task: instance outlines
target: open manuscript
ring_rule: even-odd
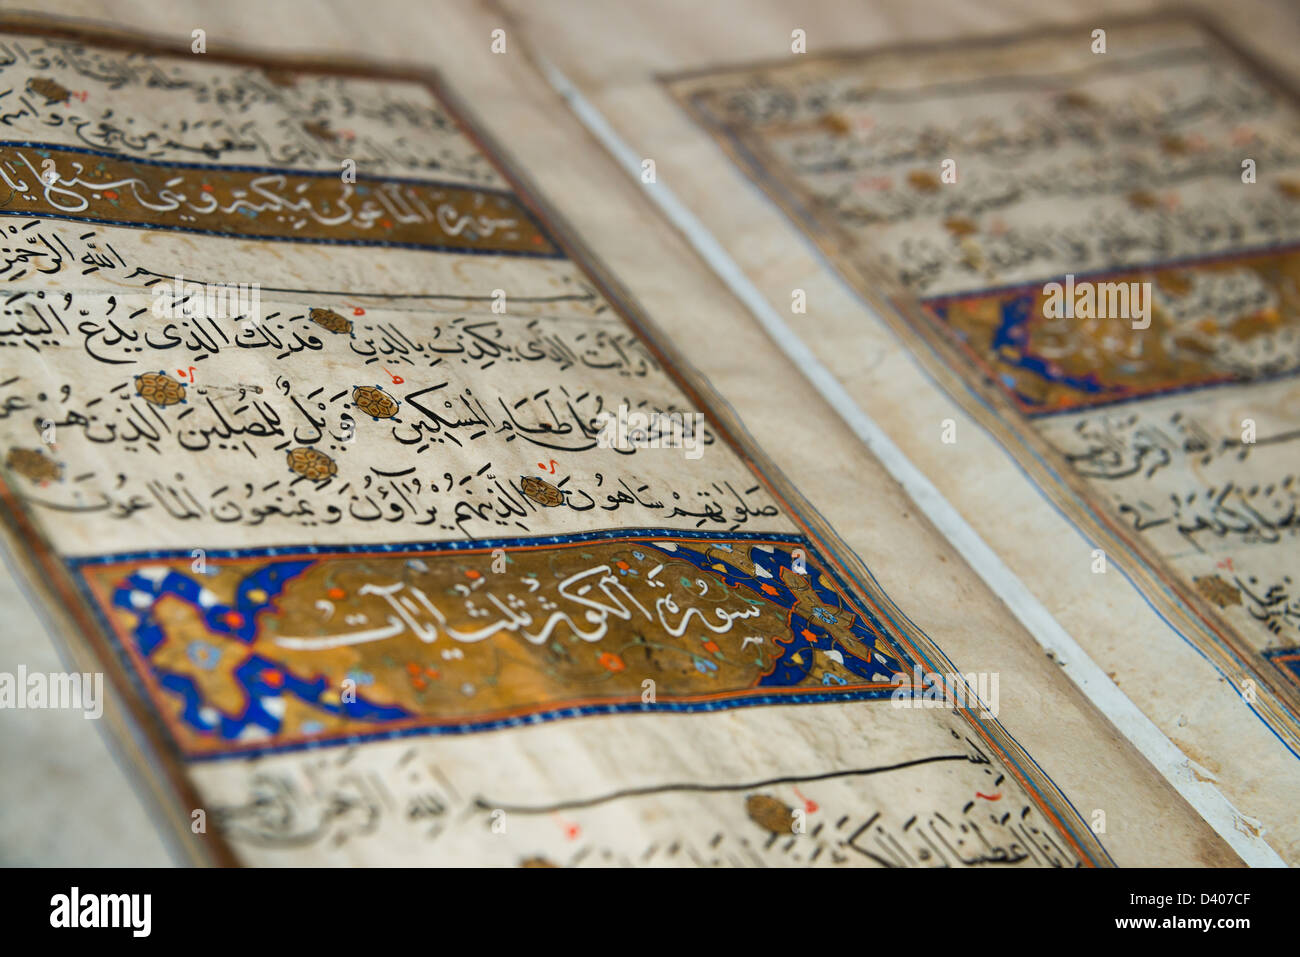
[[[1,209],[0,435],[6,544],[81,671],[108,674],[112,731],[178,856],[200,862],[266,864],[1041,866],[1238,863],[1237,856],[1077,689],[897,487],[616,169],[522,58],[490,60],[491,18],[467,14],[446,25],[461,82],[328,60],[265,59],[41,22],[13,21],[0,30]],[[1151,482],[1173,482],[1191,455],[1181,437],[1156,472],[1150,402],[1123,417],[1091,399],[1149,392],[1122,360],[1095,390],[1077,384],[1062,356],[1058,383],[1012,361],[1006,395],[1061,414],[1030,419],[1097,491],[1138,508]],[[1210,330],[1204,354],[1166,357],[1180,383],[1267,364],[1288,389],[1274,355],[1293,328],[1281,296],[1287,259],[1156,276],[1164,296],[1263,296],[1248,331]],[[1249,618],[1288,568],[1257,542],[1194,527],[1192,541],[1234,563],[1217,571],[1193,551],[1165,556],[1254,664],[1271,702],[1288,700],[1262,666],[1288,667]],[[729,126],[799,163],[834,162],[855,133],[856,113],[814,112],[792,98],[718,95]],[[938,264],[918,273],[932,313],[981,348],[1019,290],[956,297],[944,277],[966,274],[922,216],[939,193],[878,190],[880,207],[911,224]],[[1208,431],[1198,455],[1232,482],[1286,453],[1280,429],[1265,424],[1249,459]],[[1168,552],[1184,519],[1150,513],[1142,542]],[[570,165],[583,179],[548,190],[532,186],[545,163]],[[778,82],[842,84],[832,68]],[[1211,510],[1226,504],[1180,501],[1152,509]],[[682,92],[702,111],[710,91]]]

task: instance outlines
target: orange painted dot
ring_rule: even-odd
[[[481,577],[481,574],[477,571],[472,569],[465,572],[467,578],[473,579],[477,579]]]
[[[415,676],[412,681],[415,688],[422,691],[427,685],[427,683],[423,677]]]
[[[429,677],[433,679],[437,679],[441,676],[438,670],[432,667],[425,668],[425,674]]]
[[[330,599],[338,600],[344,598],[346,594],[345,591],[336,587],[329,589],[327,594]]]
[[[621,657],[610,652],[605,652],[599,656],[600,663],[607,669],[612,672],[620,672],[627,667]]]
[[[225,614],[222,619],[227,625],[233,628],[240,628],[244,623],[244,617],[236,611],[230,611]]]
[[[261,672],[261,677],[264,683],[272,687],[281,687],[284,682],[283,676],[278,672],[267,669]]]
[[[105,190],[103,194],[105,198],[113,200],[118,198],[118,193],[113,190]]]
[[[720,650],[718,645],[713,641],[705,641],[703,648],[711,653],[716,653]]]
[[[419,664],[415,662],[408,662],[406,667],[409,673],[414,676],[418,676],[421,670]]]

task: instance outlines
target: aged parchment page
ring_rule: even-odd
[[[540,58],[553,65],[629,149],[656,160],[658,178],[779,317],[780,337],[812,352],[812,377],[832,376],[852,415],[863,413],[938,490],[1011,572],[983,568],[989,581],[1009,579],[1114,682],[1101,696],[1126,695],[1187,757],[1166,774],[1211,782],[1242,812],[1239,821],[1292,862],[1300,855],[1294,800],[1297,790],[1295,535],[1295,283],[1287,243],[1295,239],[1297,110],[1262,67],[1198,25],[1169,16],[1145,25],[1064,5],[926,19],[923,4],[859,8],[828,3],[792,13],[742,4],[701,17],[612,7],[580,33],[566,28],[577,5],[512,10]],[[1095,281],[1145,282],[1155,287],[1152,334],[1081,315],[1077,324],[1011,328],[1042,310],[1044,284],[1068,275]],[[1296,26],[1283,5],[1255,4],[1237,11],[1228,25],[1258,52],[1281,63]],[[1094,53],[1092,30],[1108,27],[1109,52]],[[791,52],[796,28],[808,38],[807,55]],[[1243,156],[1266,172],[1244,183]],[[953,184],[942,178],[950,153],[959,172]],[[974,40],[990,33],[1013,35],[980,45]]]
[[[25,98],[7,156],[23,224],[55,253],[15,260],[9,339],[28,343],[6,355],[9,544],[79,662],[101,661],[124,698],[128,766],[156,798],[172,842],[196,860],[251,863],[724,864],[1227,864],[1236,857],[1046,658],[732,299],[588,138],[524,57],[491,53],[492,15],[450,10],[433,21],[402,5],[312,18],[312,64],[224,59],[220,51],[261,33],[234,5],[204,19],[209,53],[187,54],[192,17],[127,6],[115,18],[183,41],[165,52],[136,37],[49,36],[46,22],[12,24],[3,38]],[[896,707],[892,677],[912,666],[999,678],[997,708]],[[598,412],[618,407],[706,416],[686,448],[604,447],[595,439]],[[449,84],[431,88],[416,73],[375,76],[340,62],[363,23],[394,59],[437,68]],[[257,284],[257,297],[203,304],[185,284]],[[295,36],[291,11],[271,35]]]

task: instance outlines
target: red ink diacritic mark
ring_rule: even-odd
[[[816,802],[809,799],[802,794],[797,787],[793,787],[794,792],[799,799],[804,802],[806,813],[814,813],[818,811],[819,807]]]
[[[580,835],[581,831],[579,826],[575,823],[567,821],[560,817],[558,813],[553,813],[553,818],[563,831],[568,840],[574,840]]]

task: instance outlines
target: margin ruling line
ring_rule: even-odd
[[[1214,784],[1197,778],[1186,755],[1114,684],[1053,616],[875,422],[857,404],[839,382],[795,333],[708,229],[665,185],[658,182],[644,192],[759,322],[761,326],[901,486],[932,523],[1045,650],[1049,651],[1070,679],[1242,859],[1249,866],[1286,867],[1285,862],[1261,837],[1247,833],[1236,825],[1243,817]],[[552,62],[534,51],[533,59],[555,92],[561,96],[585,128],[638,183],[642,159],[613,128],[600,112]],[[858,297],[863,308],[874,315],[872,308]]]

